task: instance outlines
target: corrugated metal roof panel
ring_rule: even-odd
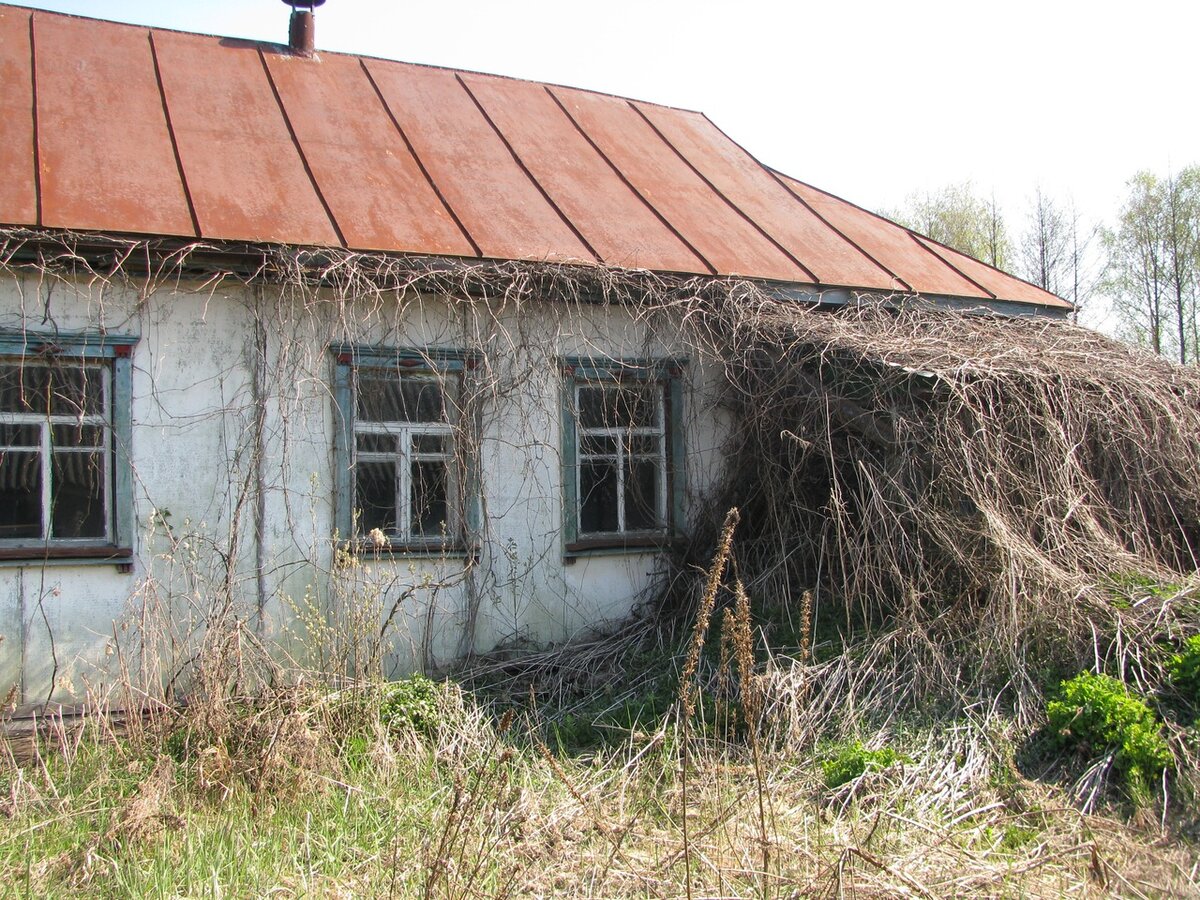
[[[1046,291],[1020,279],[1015,278],[967,255],[951,249],[929,239],[913,234],[917,241],[997,298],[1065,309],[1072,309],[1070,303]]]
[[[170,32],[154,31],[164,91],[185,176],[202,235],[207,238],[299,244],[336,245],[341,243],[301,158],[268,80],[257,44]]]
[[[596,262],[596,258],[580,240],[520,166],[451,71],[369,59],[364,63],[420,161],[485,257],[500,259],[540,259]]]
[[[475,251],[430,184],[411,153],[357,59],[329,54],[319,60],[281,54],[265,54],[270,72],[307,163],[348,245],[357,249],[409,251],[472,257]]]
[[[0,220],[17,224],[37,225],[37,214],[33,119],[33,92],[32,59],[30,47],[30,12],[0,8],[0,122],[4,122],[4,137],[0,144]]]
[[[668,145],[627,101],[615,97],[566,88],[551,88],[551,92],[563,105],[580,128],[635,189],[678,233],[722,274],[742,274],[793,282],[807,280],[809,275],[718,194]]]
[[[781,176],[787,186],[798,194],[833,225],[901,279],[913,291],[971,297],[985,297],[989,295],[935,255],[914,252],[913,238],[907,229],[787,176]]]
[[[42,218],[42,224],[49,227],[149,234],[194,235],[194,227],[171,142],[146,29],[40,13],[33,14]]]
[[[328,53],[309,60],[291,57],[277,45],[185,34],[0,6],[0,116],[6,136],[0,148],[0,223],[88,230],[486,258],[594,262],[666,272],[737,275],[796,284],[1000,299],[1066,309],[1066,302],[807,185],[769,171],[700,114],[536,83]]]
[[[528,171],[606,264],[626,267],[709,274],[711,270],[648,208],[579,132],[542,85],[487,76],[463,74],[461,78]]]
[[[792,254],[804,267],[813,273],[818,283],[828,285],[849,285],[888,290],[899,286],[889,274],[837,233],[793,196],[757,161],[733,142],[702,115],[639,102],[635,104],[656,128],[704,177],[711,185]]]

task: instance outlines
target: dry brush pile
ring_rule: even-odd
[[[725,362],[731,398],[742,425],[731,449],[732,495],[746,513],[739,551],[753,591],[763,598],[788,598],[796,606],[806,588],[822,591],[818,614],[839,616],[841,629],[885,627],[897,653],[891,704],[937,696],[972,701],[1006,690],[1018,708],[1041,694],[1046,672],[1108,668],[1151,688],[1161,680],[1155,641],[1177,641],[1197,626],[1197,606],[1184,591],[1138,590],[1157,583],[1184,584],[1195,571],[1200,543],[1200,370],[1180,368],[1070,324],[868,303],[830,313],[763,300],[729,320]]]

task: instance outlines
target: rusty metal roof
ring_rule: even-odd
[[[0,224],[491,259],[571,261],[716,276],[737,275],[802,286],[895,290],[1068,308],[1066,301],[837,198],[766,168],[699,113],[540,83],[332,53],[302,59],[278,45],[189,34],[0,5],[0,118],[6,127],[0,146]]]

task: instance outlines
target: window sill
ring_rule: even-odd
[[[569,542],[564,546],[564,558],[569,564],[573,559],[583,556],[651,554],[667,552],[681,545],[683,540],[681,537],[663,534],[649,535],[605,536],[587,537]]]
[[[402,561],[416,558],[428,560],[458,560],[469,559],[478,562],[478,552],[476,548],[459,545],[450,545],[419,543],[394,543],[382,546],[365,542],[342,542],[339,546],[339,550],[356,558],[386,561]]]
[[[111,564],[126,572],[132,571],[132,548],[112,545],[62,545],[6,546],[0,547],[0,566],[28,566],[44,564],[67,565],[94,565]]]

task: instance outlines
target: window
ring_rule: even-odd
[[[341,422],[336,449],[338,472],[338,533],[363,542],[381,534],[394,549],[423,550],[465,547],[465,533],[472,515],[470,473],[458,452],[466,424],[460,410],[462,378],[468,360],[453,351],[408,351],[388,352],[351,348],[338,351],[337,398]]]
[[[104,336],[56,337],[0,333],[0,559],[52,557],[120,558],[132,555],[132,495],[128,456],[130,420],[131,340]]]
[[[681,522],[683,449],[680,421],[682,399],[681,364],[674,361],[659,362],[568,359],[563,367],[566,375],[563,419],[565,508],[564,513],[567,550],[656,546],[674,534]]]

